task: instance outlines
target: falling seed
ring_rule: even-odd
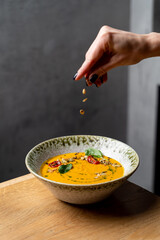
[[[85,102],[89,99],[87,98],[86,98],[81,101],[84,102]]]
[[[86,94],[86,89],[85,88],[82,90],[82,94]]]
[[[81,116],[82,114],[83,116],[85,112],[82,108],[80,111]]]

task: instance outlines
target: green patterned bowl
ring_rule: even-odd
[[[67,136],[54,138],[43,142],[37,145],[32,149],[28,153],[25,160],[26,166],[30,172],[46,185],[53,193],[56,198],[63,201],[70,203],[77,204],[85,204],[94,203],[102,200],[109,196],[110,194],[122,184],[134,173],[137,168],[139,164],[139,158],[136,152],[132,148],[125,144],[119,141],[107,137],[88,135],[75,135],[71,136]],[[109,157],[114,158],[122,164],[124,168],[124,176],[118,179],[111,181],[102,183],[94,184],[81,185],[61,183],[62,182],[56,182],[45,178],[40,175],[40,168],[42,163],[49,158],[60,154],[72,152],[81,152],[90,147],[97,148],[105,155]]]

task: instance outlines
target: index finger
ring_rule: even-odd
[[[74,80],[79,80],[86,74],[88,73],[86,72],[89,72],[91,68],[92,68],[95,63],[95,61],[86,59],[80,68],[77,73],[76,79]]]
[[[81,79],[84,75],[88,73],[98,60],[101,58],[104,53],[104,45],[102,41],[98,37],[98,35],[90,47],[86,54],[86,56],[85,60],[82,65],[79,69],[77,73],[77,75],[75,80],[77,80]]]

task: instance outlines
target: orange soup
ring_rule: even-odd
[[[106,156],[100,156],[96,157],[91,155],[87,155],[83,152],[79,152],[77,153],[68,153],[52,157],[44,162],[41,167],[40,171],[42,176],[48,179],[58,182],[72,184],[91,184],[100,183],[113,180],[122,177],[124,173],[124,168],[119,162],[114,159],[110,158]]]

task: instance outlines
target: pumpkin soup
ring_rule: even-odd
[[[72,153],[68,153],[52,157],[44,162],[41,167],[40,171],[42,176],[48,179],[58,182],[73,184],[91,184],[100,183],[113,180],[122,177],[124,173],[124,169],[122,165],[116,160],[103,155],[100,151],[96,149],[90,148],[84,152]]]

